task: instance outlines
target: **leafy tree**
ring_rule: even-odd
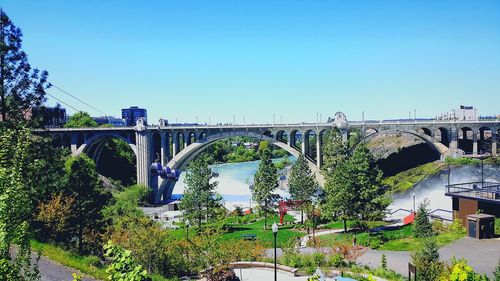
[[[209,219],[209,217],[215,213],[215,209],[219,206],[218,202],[220,199],[215,198],[215,189],[218,183],[216,181],[212,181],[213,174],[206,161],[206,158],[202,156],[197,158],[190,163],[188,172],[185,179],[186,188],[184,191],[183,198],[179,207],[184,211],[186,217],[198,221],[198,225],[200,228],[204,218]]]
[[[106,257],[111,260],[111,263],[106,270],[109,275],[108,279],[112,281],[121,281],[125,280],[130,281],[139,281],[148,280],[147,271],[143,269],[141,265],[136,262],[132,256],[132,252],[128,250],[124,250],[120,247],[115,245],[110,241],[104,246],[104,248]]]
[[[48,75],[48,71],[40,71],[31,67],[26,54],[22,49],[22,31],[14,24],[3,10],[0,10],[0,118],[6,126],[16,126],[20,124],[37,125],[37,120],[32,120],[26,123],[32,108],[42,106],[46,99],[46,95],[45,91],[50,85],[47,81]]]
[[[135,154],[127,143],[120,139],[110,139],[105,144],[101,153],[99,166],[97,168],[100,174],[120,181],[122,185],[128,186],[134,184],[136,181],[135,177],[136,171],[136,158]]]
[[[429,202],[427,198],[423,201],[423,202],[419,204],[417,213],[416,214],[414,229],[414,234],[416,238],[425,238],[434,236],[435,234],[432,228],[432,225],[428,217],[429,213],[428,206],[429,206]]]
[[[477,273],[467,264],[466,260],[462,259],[458,260],[453,260],[452,262],[452,266],[451,273],[447,276],[442,276],[445,278],[440,278],[445,280],[454,281],[487,281],[489,280],[486,275],[481,275]]]
[[[49,202],[41,202],[38,207],[38,211],[35,219],[39,223],[40,238],[46,241],[61,242],[68,244],[74,234],[74,230],[71,222],[75,220],[75,198],[73,197],[66,196],[61,193],[59,195],[55,195]]]
[[[33,264],[31,258],[31,251],[30,240],[31,236],[30,227],[30,221],[32,214],[31,193],[30,187],[27,185],[21,171],[27,169],[29,156],[28,153],[31,142],[31,135],[28,129],[5,129],[0,131],[0,280],[36,280],[39,276],[37,262]],[[10,250],[12,245],[17,245],[17,252],[15,256],[11,256]]]
[[[70,157],[65,164],[68,185],[66,191],[68,195],[75,198],[75,219],[74,224],[77,230],[76,236],[78,243],[78,252],[83,253],[83,238],[85,231],[95,230],[98,231],[103,229],[104,225],[102,219],[102,210],[110,198],[110,195],[103,188],[99,179],[94,162],[87,155],[83,154],[75,157]]]
[[[268,228],[267,227],[267,217],[268,213],[272,212],[273,208],[273,202],[275,197],[272,193],[278,186],[278,177],[277,170],[273,163],[271,159],[271,153],[268,148],[261,151],[261,160],[257,171],[254,178],[254,184],[252,192],[253,201],[257,202],[261,209],[264,213],[265,217],[264,229]]]
[[[71,116],[70,115],[69,121],[65,124],[65,128],[73,128],[92,127],[98,127],[96,121],[92,119],[90,115],[86,112],[79,111]]]
[[[303,223],[303,212],[305,207],[310,204],[315,191],[317,190],[318,186],[315,176],[312,172],[304,156],[301,153],[296,162],[292,166],[290,173],[289,180],[289,191],[291,196],[293,200],[299,200],[304,202],[303,208],[301,208],[301,223]]]
[[[412,260],[417,270],[417,274],[420,280],[425,280],[432,281],[437,280],[443,269],[443,265],[439,261],[439,255],[436,240],[433,236],[429,238],[425,238],[421,241],[421,245],[417,249],[412,255]]]
[[[360,218],[364,220],[369,219],[380,219],[385,213],[386,208],[390,203],[390,199],[386,194],[386,189],[381,182],[382,173],[377,167],[373,157],[365,145],[358,145],[352,156],[344,157],[341,161],[337,161],[336,167],[332,174],[326,178],[325,189],[327,199],[325,209],[339,217],[344,222],[344,230],[347,231],[347,220]]]

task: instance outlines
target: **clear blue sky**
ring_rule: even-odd
[[[135,105],[147,107],[151,122],[161,117],[193,123],[197,114],[200,122],[232,122],[234,113],[238,123],[246,116],[247,122],[272,122],[273,114],[282,115],[286,122],[315,121],[317,111],[325,118],[343,110],[351,120],[360,120],[363,109],[367,119],[403,118],[416,108],[418,117],[431,117],[462,104],[478,106],[481,115],[498,114],[500,102],[500,1],[403,1],[271,1],[201,1],[184,0],[174,1],[50,1],[2,0],[0,5],[24,33],[24,47],[33,66],[48,70],[53,83],[112,115],[119,116],[121,108]],[[78,108],[88,111],[93,115],[99,114],[53,88],[50,92]]]

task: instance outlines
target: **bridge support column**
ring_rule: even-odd
[[[151,159],[152,159],[150,151],[151,151],[150,147],[151,137],[148,133],[145,126],[141,127],[137,126],[136,129],[136,134],[137,156],[137,183],[144,185],[151,188],[151,177],[149,173],[149,169],[151,164],[152,164]]]
[[[497,142],[495,137],[492,142],[492,152],[491,150],[492,156],[497,156]]]
[[[77,140],[78,136],[76,134],[72,134],[71,137],[71,143],[70,150],[71,148],[71,153],[75,153],[76,152],[78,148],[77,144]]]
[[[176,133],[175,132],[172,136],[173,142],[173,153],[172,157],[174,157],[179,153],[180,149],[179,139],[179,135]]]
[[[316,136],[316,142],[317,160],[317,168],[320,169],[321,169],[323,160],[322,149],[322,137],[321,132],[318,132]]]
[[[169,134],[166,132],[162,132],[160,136],[161,136],[161,162],[162,166],[166,166],[170,158],[170,145]]]
[[[473,128],[473,155],[477,155],[478,153],[478,145],[477,134],[477,130],[476,132]]]
[[[184,134],[184,145],[182,149],[183,149],[190,145],[191,143],[190,136],[190,132],[189,134],[188,132]]]
[[[450,142],[449,144],[449,148],[452,149],[458,149],[458,131],[456,127],[452,127],[451,129],[450,127],[449,138]]]
[[[301,151],[304,156],[308,155],[309,153],[309,139],[308,135],[304,134],[302,136],[302,140]]]
[[[289,146],[292,147],[294,147],[295,143],[295,134],[292,135],[290,131],[288,134],[287,132],[288,136],[288,141],[287,141]]]

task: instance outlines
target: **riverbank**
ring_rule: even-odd
[[[445,162],[437,161],[431,162],[399,173],[393,176],[387,177],[383,179],[383,184],[389,187],[392,193],[404,193],[428,177],[433,176],[449,168],[449,166],[455,168],[457,167],[472,166],[476,167],[481,165],[481,160],[471,158],[462,157],[458,158],[446,158]],[[500,157],[491,157],[484,159],[483,164],[486,165],[496,166],[500,167]]]

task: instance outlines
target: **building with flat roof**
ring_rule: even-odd
[[[130,108],[122,109],[122,117],[125,121],[125,125],[128,126],[135,126],[137,121],[140,118],[144,118],[147,124],[147,110],[143,108],[139,108],[138,106],[131,106]]]
[[[459,108],[446,112],[436,116],[437,121],[438,120],[450,120],[465,121],[469,121],[478,120],[479,116],[477,108],[475,108],[472,106],[467,106],[461,105]]]
[[[109,124],[110,125],[114,127],[121,127],[125,126],[125,122],[124,119],[119,118],[112,116],[101,116],[99,117],[92,117],[93,120],[100,126]]]

